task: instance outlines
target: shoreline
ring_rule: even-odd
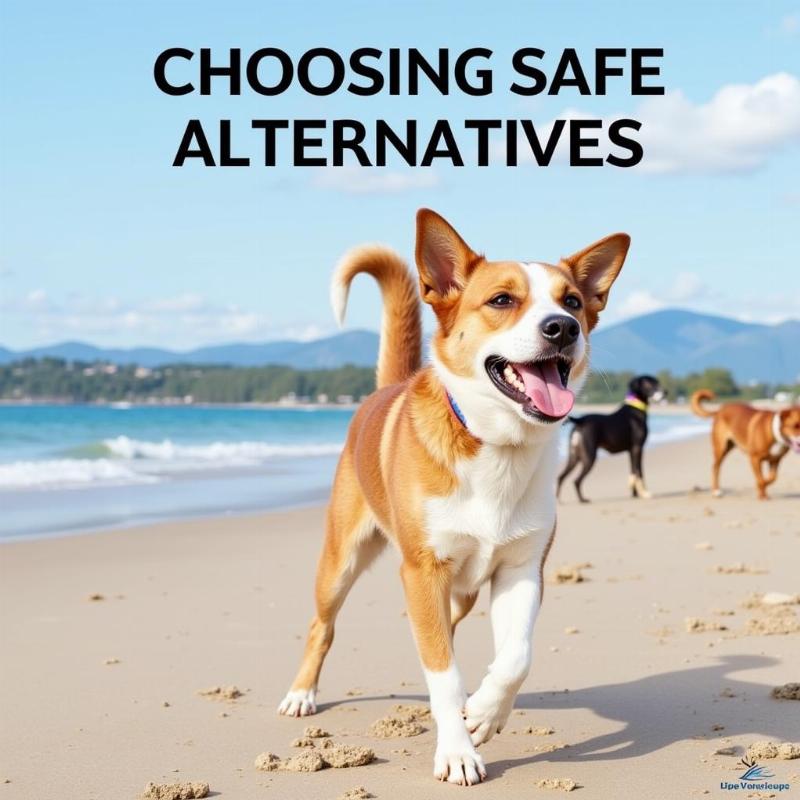
[[[304,500],[294,498],[288,501],[269,499],[266,491],[263,501],[251,501],[238,506],[220,507],[211,509],[193,508],[178,508],[171,512],[167,511],[148,513],[144,517],[115,521],[105,521],[87,525],[75,524],[66,529],[51,529],[8,535],[0,535],[0,547],[10,542],[38,539],[47,539],[89,535],[108,530],[124,530],[168,523],[195,520],[234,519],[255,514],[279,513],[302,508],[322,506],[327,503],[331,482],[327,481],[323,486],[316,486],[308,490],[309,498]],[[167,486],[167,481],[156,484],[106,484],[78,486],[62,488],[34,487],[23,489],[1,489],[0,495],[13,492],[17,497],[39,495],[46,497],[50,492],[66,492],[72,500],[74,492],[91,494],[99,492],[144,492],[156,485],[163,487]],[[261,474],[256,469],[250,474],[224,473],[220,475],[187,472],[182,479],[198,483],[202,488],[202,481],[222,478],[233,481],[238,479],[258,480]],[[646,452],[652,452],[706,435],[707,431],[699,428],[695,431],[686,431],[666,441],[655,441],[647,447]],[[604,461],[611,456],[604,451],[599,454],[599,463]],[[98,503],[109,502],[109,497],[98,498]]]

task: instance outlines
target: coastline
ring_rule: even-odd
[[[285,445],[248,439],[264,436],[260,424],[240,441],[216,441],[195,445],[179,443],[169,438],[143,441],[123,435],[98,441],[90,447],[74,448],[74,455],[0,464],[0,496],[6,512],[0,520],[0,542],[29,537],[49,537],[94,532],[108,528],[120,529],[187,519],[229,517],[286,510],[326,501],[348,418],[343,415],[333,436],[327,432],[328,444],[316,445],[301,440]],[[658,410],[652,422],[648,451],[653,451],[665,444],[705,434],[708,425],[678,410],[666,415]],[[568,423],[559,434],[563,459],[566,447]],[[577,408],[576,415],[596,409]],[[307,425],[298,421],[294,422],[305,430]],[[82,455],[91,450],[94,459]],[[601,461],[609,456],[601,451]]]
[[[14,724],[1,726],[4,791],[21,800],[66,795],[85,798],[137,797],[148,781],[203,780],[221,797],[329,800],[360,784],[380,798],[411,796],[450,799],[455,789],[431,778],[432,730],[409,739],[376,739],[367,729],[396,703],[426,703],[423,680],[404,613],[396,556],[391,547],[355,588],[344,608],[321,684],[320,713],[311,720],[279,718],[274,710],[294,670],[311,610],[313,574],[324,522],[321,506],[286,512],[164,523],[131,529],[8,543],[1,549],[0,622],[4,635],[0,712]],[[800,495],[800,459],[785,458],[771,502],[756,502],[747,461],[732,454],[722,475],[729,496],[713,501],[707,492],[710,455],[706,439],[665,444],[647,455],[646,474],[655,499],[634,501],[627,497],[625,458],[600,461],[584,485],[592,504],[579,505],[567,485],[559,509],[559,530],[545,575],[566,564],[588,563],[583,584],[548,584],[536,633],[534,665],[506,731],[482,748],[491,780],[468,791],[489,798],[501,793],[512,800],[554,796],[535,787],[537,779],[569,778],[581,785],[580,796],[590,800],[630,793],[656,799],[718,793],[720,781],[734,778],[743,749],[756,740],[797,740],[795,704],[770,698],[771,687],[798,679],[800,633],[769,637],[744,633],[757,612],[741,606],[751,592],[796,592],[797,500]],[[307,774],[257,772],[252,762],[261,751],[292,755],[290,743],[308,724],[321,725],[340,742],[373,747],[379,761],[366,767]],[[486,590],[456,636],[457,655],[469,689],[475,689],[492,655]],[[208,686],[233,684],[245,692],[236,702],[215,702],[196,694]],[[724,624],[726,629],[694,634],[686,630],[687,616]],[[798,783],[796,762],[768,762],[778,778]],[[742,574],[715,574],[715,566],[742,563],[753,571]],[[547,737],[525,733],[528,726],[553,728]]]

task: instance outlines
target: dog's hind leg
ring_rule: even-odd
[[[760,456],[755,455],[750,457],[751,466],[756,480],[757,488],[757,493],[758,499],[763,500],[769,499],[766,492],[766,487],[768,484],[763,475],[762,460]]]
[[[317,570],[315,591],[316,611],[308,632],[304,655],[299,669],[289,691],[278,708],[279,713],[291,716],[303,716],[315,713],[317,684],[324,659],[333,641],[335,619],[350,589],[359,575],[370,565],[386,544],[385,538],[378,530],[365,501],[353,483],[348,491],[334,491],[328,513],[327,528],[325,539]]]
[[[462,619],[468,615],[477,600],[478,592],[473,592],[475,593],[463,595],[452,593],[450,601],[451,615],[451,629],[454,634],[457,625]]]
[[[568,460],[564,468],[557,478],[557,485],[556,496],[559,497],[561,488],[563,482],[579,462],[580,458],[576,448],[570,445]]]
[[[713,463],[712,468],[712,493],[716,498],[722,495],[719,485],[719,477],[721,465],[724,459],[730,451],[735,447],[734,443],[721,431],[717,431],[716,426],[712,430]]]
[[[594,465],[597,456],[596,450],[593,452],[585,452],[581,458],[581,468],[574,482],[575,489],[578,497],[581,503],[586,503],[590,501],[583,496],[581,488],[583,481]]]

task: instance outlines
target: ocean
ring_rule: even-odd
[[[1,405],[0,418],[0,539],[62,534],[133,525],[166,519],[230,514],[307,505],[325,500],[353,410],[341,408],[203,407],[195,406],[165,407],[73,405]],[[706,422],[691,417],[655,414],[650,414],[650,446],[708,431]],[[566,428],[561,445],[566,448]]]

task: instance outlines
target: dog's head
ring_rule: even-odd
[[[422,299],[432,307],[439,324],[432,342],[432,358],[439,377],[457,401],[475,434],[487,441],[516,444],[525,440],[533,429],[562,421],[572,408],[575,394],[585,381],[588,365],[588,337],[606,303],[609,291],[623,264],[631,239],[624,233],[613,234],[553,265],[540,262],[490,261],[474,252],[441,216],[424,208],[417,215],[416,256]]]
[[[628,387],[629,393],[645,403],[654,402],[659,402],[666,396],[666,392],[662,388],[658,379],[650,375],[641,375],[632,379],[629,383]]]
[[[800,454],[800,405],[779,412],[780,428],[780,432],[793,452]]]

